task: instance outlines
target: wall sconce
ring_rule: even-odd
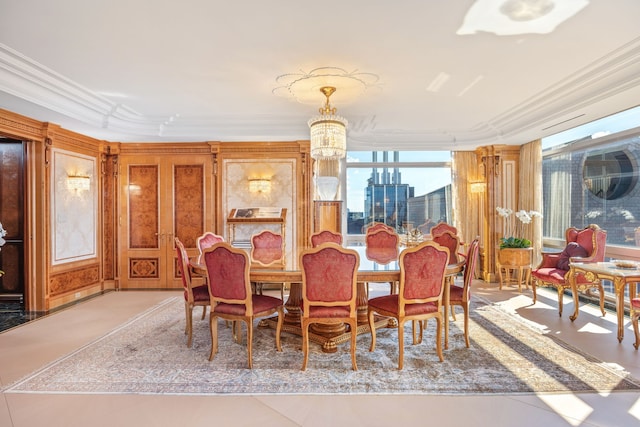
[[[485,191],[486,187],[486,183],[482,182],[473,182],[471,183],[470,184],[470,192],[473,193],[482,193]]]
[[[90,185],[91,181],[89,176],[69,175],[66,181],[67,189],[71,191],[87,191],[90,189]]]
[[[264,178],[257,178],[253,179],[249,179],[249,189],[251,193],[257,193],[270,192],[271,188],[271,183],[270,179]]]

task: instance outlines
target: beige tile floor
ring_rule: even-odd
[[[398,425],[485,426],[640,426],[640,393],[614,393],[478,396],[357,395],[353,396],[319,395],[315,396],[289,395],[265,395],[229,397],[207,396],[91,395],[22,394],[2,393],[0,405],[0,427],[63,426],[303,426],[394,426]],[[90,342],[136,314],[164,299],[172,292],[138,292],[131,291],[106,294],[0,334],[0,385],[5,386],[38,368]],[[576,322],[558,316],[555,292],[540,290],[537,305],[531,305],[530,291],[519,292],[512,288],[499,291],[496,284],[477,282],[474,292],[497,303],[541,329],[585,350],[604,361],[621,367],[640,379],[640,353],[632,347],[633,333],[626,317],[626,338],[620,345],[616,338],[615,313],[608,313],[604,318],[600,317],[597,307],[585,306]],[[565,305],[565,313],[571,313],[573,307],[569,297]]]

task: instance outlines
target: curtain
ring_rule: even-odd
[[[519,194],[519,203],[518,210],[535,211],[543,214],[542,169],[542,149],[540,140],[536,140],[521,146],[520,151],[519,184],[518,192]],[[532,241],[534,249],[534,265],[538,264],[540,260],[540,253],[542,249],[542,244],[543,218],[534,218],[530,227],[526,228],[527,237]]]
[[[481,229],[482,219],[484,215],[482,207],[484,192],[476,193],[471,192],[471,183],[477,183],[484,182],[484,177],[480,176],[477,160],[477,156],[475,152],[467,151],[457,151],[452,153],[452,184],[453,198],[452,202],[453,210],[453,225],[458,229],[458,233],[463,242],[468,244],[476,237],[481,235]]]

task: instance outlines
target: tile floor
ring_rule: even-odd
[[[489,426],[640,426],[640,393],[617,392],[613,393],[477,396],[356,395],[352,396],[319,395],[194,396],[31,394],[2,393],[0,404],[0,427],[60,426],[262,426],[390,426],[394,425]],[[0,385],[4,387],[36,369],[90,342],[136,314],[180,291],[129,291],[108,293],[0,333]],[[514,287],[499,291],[496,284],[476,282],[474,292],[503,306],[517,316],[610,364],[621,367],[640,379],[640,352],[632,348],[633,334],[627,317],[625,340],[619,344],[616,338],[615,314],[610,312],[602,319],[596,306],[582,306],[579,318],[574,322],[558,316],[555,291],[539,290],[538,304],[531,306],[530,290],[519,293]],[[571,313],[573,307],[569,297],[565,305],[565,313]]]

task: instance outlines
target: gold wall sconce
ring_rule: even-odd
[[[89,176],[74,175],[67,176],[66,185],[68,190],[77,192],[82,191],[88,191],[90,188],[91,180]]]
[[[486,183],[482,182],[474,182],[470,183],[470,192],[476,194],[485,192],[486,188]]]
[[[250,192],[255,193],[266,193],[271,191],[271,180],[266,178],[254,178],[249,180],[249,188]]]

